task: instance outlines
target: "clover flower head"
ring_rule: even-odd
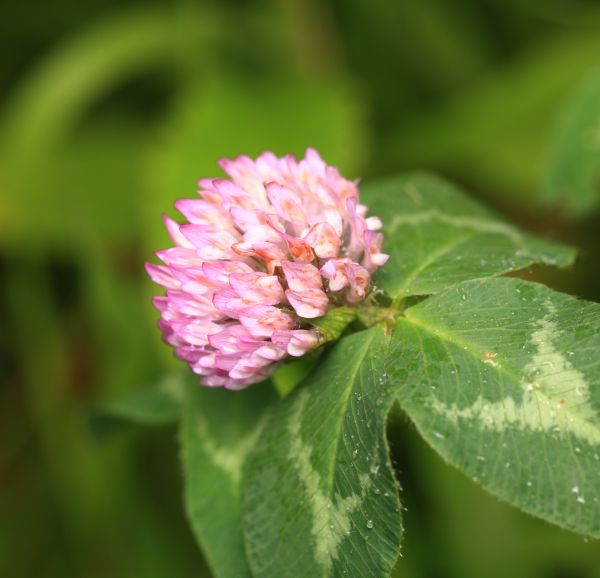
[[[161,314],[159,325],[165,341],[175,349],[175,355],[187,363],[204,385],[240,389],[267,378],[284,358],[302,356],[319,344],[320,334],[309,320],[324,316],[330,308],[363,300],[369,292],[372,274],[389,258],[381,250],[383,236],[378,231],[382,222],[376,217],[366,217],[367,207],[360,204],[357,183],[344,179],[335,168],[327,165],[315,150],[309,149],[299,162],[291,154],[280,158],[268,151],[254,160],[246,156],[221,160],[219,164],[230,178],[200,179],[199,199],[181,199],[174,206],[187,219],[183,225],[165,216],[163,220],[175,246],[155,253],[164,265],[146,264],[151,279],[166,289],[166,294],[153,299],[154,304]]]

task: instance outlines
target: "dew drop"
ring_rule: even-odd
[[[367,528],[372,529],[374,526],[374,524],[372,520],[368,520],[366,523]]]

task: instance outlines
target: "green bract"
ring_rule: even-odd
[[[418,174],[364,186],[363,201],[384,220],[385,248],[391,259],[376,277],[375,297],[356,311],[346,309],[316,322],[324,337],[323,354],[300,370],[276,376],[278,392],[294,390],[281,400],[268,382],[239,393],[190,387],[183,407],[182,434],[187,510],[192,526],[216,577],[388,577],[398,560],[403,532],[398,483],[391,463],[385,431],[390,408],[397,403],[429,444],[447,460],[491,492],[527,512],[581,534],[600,538],[600,306],[553,291],[537,283],[498,276],[536,264],[568,266],[576,255],[572,249],[519,231],[438,177]],[[289,377],[307,372],[301,382]]]

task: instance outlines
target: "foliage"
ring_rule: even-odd
[[[495,276],[537,262],[567,266],[575,256],[571,249],[519,232],[440,179],[425,175],[413,175],[365,187],[365,197],[384,214],[393,215],[384,226],[392,259],[377,278],[393,301],[387,315],[373,317],[374,326],[340,338],[293,392],[281,401],[265,399],[269,384],[258,385],[243,394],[192,390],[186,405],[182,436],[189,517],[216,576],[389,576],[399,555],[402,532],[399,496],[385,435],[385,421],[395,399],[431,446],[484,487],[527,512],[586,535],[600,537],[600,498],[596,481],[600,448],[600,432],[597,352],[600,347],[600,307],[551,290],[537,283]],[[415,303],[408,300],[413,295],[433,295]],[[268,419],[258,418],[270,406]]]
[[[204,576],[269,571],[268,546],[290,507],[306,549],[300,562],[320,576],[329,569],[387,572],[397,555],[402,517],[404,552],[394,576],[523,577],[598,576],[598,546],[539,522],[492,498],[443,463],[428,445],[488,490],[524,510],[583,533],[598,535],[592,407],[597,412],[596,306],[546,289],[531,279],[598,301],[597,155],[587,129],[597,123],[595,67],[600,53],[600,15],[593,3],[464,1],[387,2],[174,2],[160,6],[143,1],[124,9],[113,0],[40,4],[29,0],[0,7],[3,66],[0,72],[0,413],[0,574],[11,577]],[[393,260],[377,282],[396,297],[381,329],[361,327],[369,317],[330,330],[345,336],[323,347],[321,359],[284,367],[275,378],[278,392],[294,391],[278,400],[267,383],[238,396],[188,388],[158,338],[141,263],[166,241],[158,216],[176,198],[193,194],[197,177],[210,174],[218,156],[272,149],[299,153],[310,144],[349,176],[364,176],[364,194],[386,223]],[[276,483],[283,489],[301,477],[297,467],[279,481],[257,475],[277,465],[265,461],[265,451],[287,460],[286,450],[296,449],[314,466],[301,489],[322,479],[315,497],[323,503],[361,505],[318,529],[310,509],[298,510],[304,490],[260,502],[260,494]],[[546,388],[526,387],[544,355],[585,394],[558,397],[557,416],[533,424],[510,413],[493,428],[485,421],[500,401],[516,409],[536,399],[550,412],[558,394],[548,365],[539,372]],[[210,435],[184,449],[186,504],[183,508],[173,426],[183,406],[182,443],[204,416]],[[363,360],[354,379],[327,379],[334,359],[368,346],[375,365]],[[496,277],[538,263],[568,266],[574,253],[549,237],[582,247],[582,258],[567,274],[537,267],[520,272],[529,282]],[[422,168],[447,175],[496,208],[492,212],[443,179],[407,172]],[[482,400],[455,396],[458,372],[478,387]],[[156,429],[114,428],[114,416],[162,425]],[[541,451],[572,467],[538,469]],[[337,457],[323,437],[341,426]],[[376,480],[372,495],[362,488],[360,474]],[[290,412],[299,419],[296,435],[284,426]],[[263,537],[251,516],[269,516]],[[426,208],[403,190],[413,182]],[[185,509],[204,552],[200,554],[186,522]],[[206,522],[210,505],[220,509],[218,523]],[[325,416],[323,405],[334,399],[339,413]],[[370,176],[401,173],[404,177],[377,182]],[[552,329],[547,351],[534,345]],[[357,531],[338,539],[348,520]],[[456,434],[478,430],[478,442]],[[234,478],[247,479],[244,497]],[[401,508],[394,479],[402,481]],[[239,549],[245,533],[248,561]],[[412,251],[406,237],[422,242]],[[348,480],[340,472],[348,459]],[[390,341],[390,318],[397,322]]]

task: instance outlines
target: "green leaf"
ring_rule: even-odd
[[[285,397],[308,375],[320,358],[322,350],[319,348],[306,355],[298,358],[293,358],[282,364],[270,378],[276,390],[281,397]]]
[[[165,376],[157,386],[140,389],[126,395],[119,399],[102,404],[94,410],[94,419],[122,420],[134,422],[146,425],[161,425],[175,422],[179,416],[184,395],[185,396],[184,379],[180,373]]]
[[[533,283],[511,278],[500,278],[465,282],[406,310],[405,317],[399,319],[391,345],[387,369],[391,383],[396,385],[400,403],[426,440],[446,459],[461,469],[491,492],[530,513],[574,531],[600,538],[600,305],[584,302]]]
[[[576,93],[561,117],[557,126],[553,150],[548,160],[547,175],[545,186],[545,197],[547,201],[564,206],[571,214],[582,215],[597,207],[600,197],[600,73],[597,72],[586,80]]]
[[[398,556],[402,529],[398,490],[389,458],[385,432],[385,419],[393,398],[383,373],[383,359],[388,341],[378,326],[343,338],[301,386],[275,408],[245,466],[243,492],[244,528],[248,556],[253,575],[258,578],[309,576],[313,578],[344,575],[378,577],[388,576]]]
[[[182,452],[185,480],[185,501],[187,514],[197,539],[216,578],[241,578],[250,577],[245,555],[241,525],[240,498],[240,482],[242,465],[249,450],[253,445],[264,421],[265,411],[276,397],[274,391],[267,382],[239,392],[220,389],[211,389],[199,386],[189,388],[184,411],[181,433]]]
[[[370,210],[370,214],[380,216],[384,223],[383,231],[385,235],[384,249],[391,257],[376,278],[376,282],[393,298],[435,293],[454,283],[465,280],[496,275],[524,268],[535,263],[565,267],[573,262],[575,254],[573,249],[523,233],[471,199],[458,188],[435,176],[419,173],[367,185],[362,190],[362,197]]]

